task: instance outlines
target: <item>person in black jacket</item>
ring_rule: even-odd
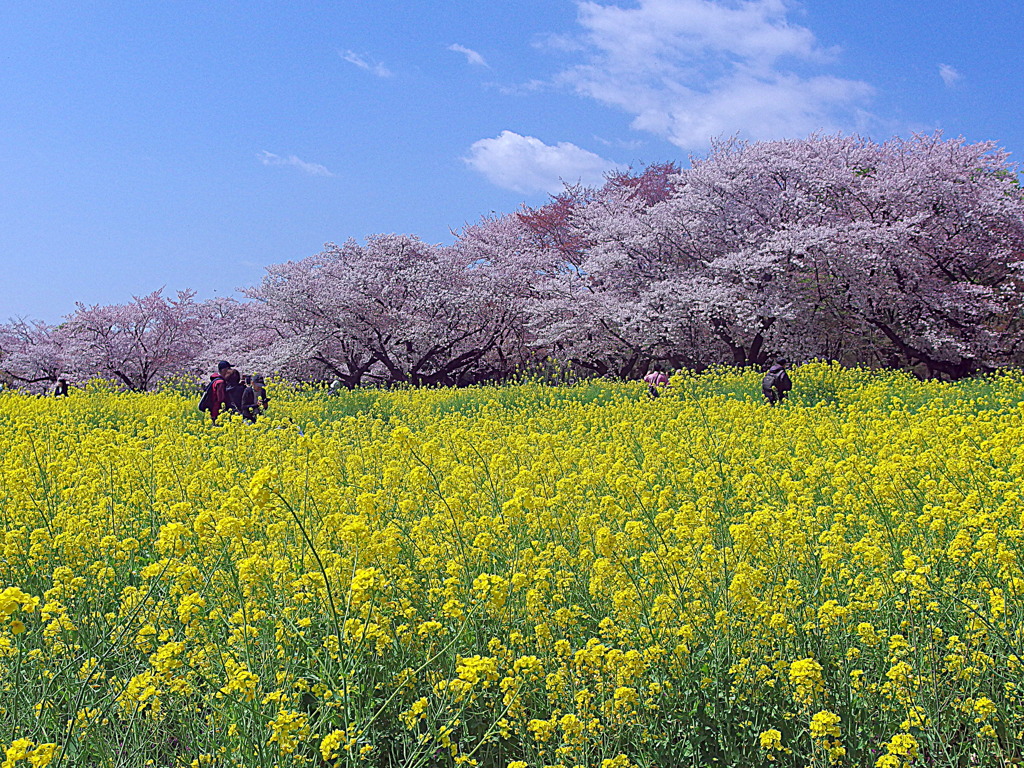
[[[238,370],[230,367],[222,372],[225,384],[225,404],[228,409],[240,415],[246,422],[255,423],[259,411],[257,394],[253,387],[246,384]]]
[[[253,376],[251,385],[256,399],[255,413],[262,413],[266,411],[269,405],[269,394],[267,393],[264,376],[260,375]]]
[[[227,409],[239,414],[243,414],[243,400],[246,387],[242,382],[241,375],[237,369],[232,367],[221,370],[221,375],[224,381],[225,387],[225,405]]]
[[[775,404],[782,401],[786,397],[788,392],[792,389],[792,384],[784,365],[781,361],[772,365],[766,373],[762,381],[762,392],[769,404]]]

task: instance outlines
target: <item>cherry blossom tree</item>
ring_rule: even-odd
[[[618,343],[646,355],[701,362],[763,363],[769,355],[837,357],[850,362],[895,361],[954,377],[1014,359],[1018,350],[1021,287],[1017,265],[1024,250],[1021,195],[1005,154],[989,143],[973,144],[932,135],[877,144],[857,137],[817,136],[800,141],[716,143],[711,154],[670,179],[668,193],[651,204],[618,193],[609,183],[572,214],[573,241],[587,243],[579,267],[582,283],[602,300],[593,305],[603,314],[599,322]]]
[[[611,175],[599,190],[570,189],[543,208],[521,212],[520,220],[530,231],[544,268],[536,272],[535,300],[529,308],[532,330],[538,342],[577,366],[599,374],[626,377],[645,373],[653,361],[668,360],[677,365],[696,365],[698,357],[692,353],[702,329],[678,316],[669,321],[663,294],[649,291],[652,276],[651,243],[644,240],[645,220],[651,208],[671,197],[677,166],[669,163],[649,167],[640,173],[620,172]]]
[[[866,348],[884,359],[894,354],[910,365],[923,365],[929,373],[957,377],[1013,358],[1020,327],[1007,320],[1020,316],[1020,286],[1015,265],[1024,251],[1024,207],[1005,154],[990,143],[971,144],[934,135],[877,144],[853,137],[816,137],[800,141],[725,146],[687,177],[694,182],[674,203],[679,207],[717,200],[719,216],[706,217],[720,254],[714,263],[746,294],[742,306],[760,301],[758,317],[772,323],[772,345],[822,353],[848,345],[854,359],[863,358]]]
[[[202,325],[201,337],[203,341],[197,360],[200,366],[212,373],[218,361],[227,360],[245,374],[274,372],[297,380],[323,377],[319,375],[310,376],[310,363],[283,348],[291,342],[288,329],[278,323],[263,303],[251,301],[241,301],[228,297],[219,297],[202,302],[199,306]]]
[[[15,384],[32,389],[40,389],[57,381],[60,376],[69,376],[73,374],[72,360],[69,352],[68,335],[65,328],[36,321],[17,319],[0,326],[0,371]]]
[[[507,305],[496,273],[470,247],[442,248],[405,235],[381,235],[368,238],[365,246],[351,240],[341,246],[330,244],[319,254],[298,262],[272,266],[261,285],[247,291],[247,296],[264,305],[279,326],[286,329],[279,347],[284,358],[311,360],[352,387],[366,380],[432,385],[469,383],[509,333]]]
[[[516,214],[487,217],[461,231],[451,249],[458,263],[469,265],[467,289],[481,295],[475,309],[488,323],[493,339],[489,349],[467,373],[470,381],[503,380],[544,357],[546,350],[539,344],[528,326],[528,308],[535,299],[534,285],[547,264],[531,242],[529,231]]]
[[[271,336],[265,351],[270,367],[298,379],[336,377],[350,387],[359,386],[374,364],[374,358],[360,345],[345,299],[336,290],[344,281],[345,269],[329,256],[320,254],[299,261],[269,266],[261,284],[245,291],[255,309],[258,326]],[[328,251],[335,247],[329,244]]]
[[[75,369],[83,373],[114,378],[132,391],[145,391],[163,378],[177,374],[198,373],[205,365],[198,357],[205,347],[203,332],[205,328],[203,307],[194,301],[194,291],[181,291],[174,299],[163,296],[162,289],[141,297],[136,297],[128,304],[87,306],[79,304],[77,310],[69,316],[65,325],[68,336],[68,353],[74,361]]]

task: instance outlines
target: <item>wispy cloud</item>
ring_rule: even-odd
[[[564,50],[578,49],[582,62],[559,73],[557,81],[592,99],[620,108],[633,116],[632,127],[655,133],[683,148],[704,147],[711,137],[738,134],[758,139],[803,135],[815,131],[856,127],[874,90],[865,82],[810,72],[833,63],[838,51],[821,46],[810,29],[789,22],[785,0],[750,0],[740,3],[723,0],[640,0],[635,8],[582,0],[578,4],[581,33],[558,44]]]
[[[323,165],[304,161],[294,155],[282,156],[264,150],[257,154],[257,158],[264,166],[287,166],[294,167],[309,175],[330,177],[335,175],[330,170]]]
[[[459,53],[464,54],[469,64],[478,66],[489,67],[481,54],[473,50],[458,44],[453,44],[448,47],[448,50]]]
[[[631,140],[618,139],[610,140],[595,134],[593,140],[604,146],[610,147],[622,150],[633,151],[639,150],[645,145],[645,141],[638,139],[629,139]]]
[[[574,184],[599,185],[604,181],[604,173],[623,166],[568,142],[549,145],[536,138],[505,130],[498,137],[479,140],[471,146],[469,156],[464,158],[468,165],[485,176],[492,183],[503,188],[523,193],[542,192],[554,194],[562,190],[564,183]]]
[[[339,55],[346,61],[381,78],[385,78],[393,76],[393,72],[381,63],[368,61],[361,55],[349,49],[344,51],[339,51]]]
[[[528,95],[540,92],[553,90],[553,86],[550,81],[537,79],[532,79],[528,81],[511,85],[493,82],[484,84],[485,87],[494,89],[500,94],[508,96],[519,96]]]
[[[939,74],[946,86],[951,88],[958,84],[962,79],[962,74],[956,69],[950,65],[946,64],[939,64]]]

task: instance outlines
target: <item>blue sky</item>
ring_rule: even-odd
[[[260,279],[265,265],[315,254],[324,243],[386,232],[413,233],[430,242],[451,242],[451,232],[488,214],[542,203],[561,180],[597,183],[606,170],[702,155],[711,136],[798,137],[817,130],[857,132],[877,140],[922,131],[996,142],[1018,157],[1024,150],[1024,85],[1016,39],[1024,25],[1024,5],[1014,0],[864,0],[855,3],[830,0],[626,0],[575,3],[569,0],[258,2],[49,2],[6,0],[0,7],[0,320],[20,316],[56,321],[76,304],[118,303],[159,288],[196,290],[200,299],[229,294]]]

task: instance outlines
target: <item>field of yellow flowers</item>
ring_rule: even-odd
[[[1023,475],[1024,465],[1024,377],[1019,373],[951,384],[811,363],[793,371],[794,398],[774,408],[760,402],[758,373],[728,370],[676,379],[663,397],[651,402],[640,385],[594,382],[558,388],[535,384],[462,390],[357,391],[334,397],[279,387],[270,412],[254,426],[231,420],[213,428],[190,396],[79,391],[62,400],[0,394],[0,754],[4,766],[430,766],[642,768],[689,766],[999,766],[1019,763],[1024,732]]]

